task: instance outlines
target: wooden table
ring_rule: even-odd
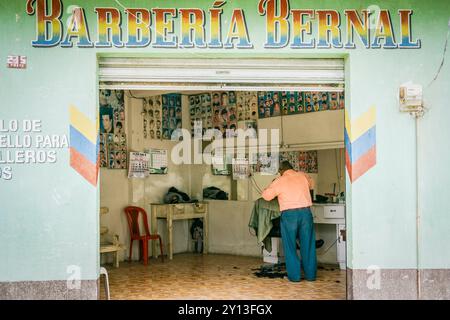
[[[173,221],[180,220],[194,219],[199,218],[203,219],[203,254],[207,254],[208,250],[208,203],[202,202],[196,203],[165,204],[151,204],[151,233],[154,234],[158,233],[158,228],[157,219],[163,219],[167,220],[168,242],[167,244],[169,259],[173,259]],[[152,243],[152,249],[153,257],[158,258],[155,240]]]

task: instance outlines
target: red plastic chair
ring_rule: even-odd
[[[129,206],[124,209],[127,219],[130,232],[130,248],[129,259],[131,262],[132,253],[132,249],[134,240],[139,240],[140,248],[140,261],[143,257],[144,266],[148,264],[148,240],[159,240],[162,260],[164,263],[162,239],[159,234],[150,234],[149,229],[148,220],[146,211],[142,208],[133,206]],[[144,225],[145,233],[146,234],[142,235],[140,233],[139,219],[141,213],[142,215]]]

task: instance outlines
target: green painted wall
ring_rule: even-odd
[[[0,119],[42,119],[45,133],[69,134],[68,106],[72,103],[93,120],[96,116],[97,95],[96,54],[141,55],[156,57],[210,58],[233,57],[253,58],[258,57],[288,58],[345,56],[347,69],[347,104],[351,118],[355,118],[374,104],[377,109],[377,165],[352,185],[347,183],[350,202],[348,208],[349,244],[349,267],[357,269],[375,265],[385,268],[417,268],[416,246],[415,137],[415,123],[409,115],[399,113],[396,96],[399,85],[409,80],[426,86],[434,76],[441,60],[444,42],[447,33],[450,3],[445,0],[426,2],[418,0],[378,2],[379,7],[389,9],[393,13],[402,8],[413,8],[413,36],[422,39],[422,48],[418,50],[363,49],[359,43],[356,50],[335,49],[325,50],[262,49],[264,18],[257,14],[257,1],[235,1],[225,6],[225,17],[232,6],[244,8],[254,48],[238,50],[208,49],[126,49],[32,48],[30,43],[35,37],[35,17],[25,14],[25,1],[0,1],[0,102]],[[81,267],[83,279],[96,279],[98,275],[98,190],[86,182],[70,167],[68,150],[59,150],[57,165],[14,165],[14,180],[9,182],[0,179],[0,238],[2,257],[0,265],[0,281],[41,280],[62,280],[67,278],[67,265],[77,265]],[[429,111],[420,122],[419,172],[421,221],[420,244],[420,267],[425,268],[450,268],[449,203],[447,199],[447,184],[450,179],[450,151],[448,147],[450,110],[446,102],[450,100],[450,71],[446,62],[437,81],[430,87],[425,89],[425,102]],[[291,1],[291,8],[331,8],[342,12],[346,8],[362,9],[372,5],[374,1]],[[95,34],[96,27],[92,1],[72,1],[64,0],[65,22],[69,5],[77,3],[86,9],[91,33]],[[28,56],[28,68],[24,70],[6,69],[6,58],[9,53]],[[151,7],[191,7],[193,1],[151,1]],[[126,7],[150,6],[150,2],[121,0]],[[115,1],[95,1],[95,6],[113,6]],[[209,8],[211,1],[195,1],[197,7]],[[398,34],[398,17],[393,15],[394,28]]]

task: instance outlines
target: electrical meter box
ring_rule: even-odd
[[[422,110],[423,103],[423,90],[422,85],[413,84],[411,81],[400,86],[399,92],[399,96],[400,112],[418,112]]]

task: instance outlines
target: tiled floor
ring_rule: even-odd
[[[258,278],[253,274],[255,269],[260,267],[263,261],[259,258],[225,255],[176,254],[171,262],[166,258],[163,264],[160,259],[149,259],[149,265],[145,266],[136,262],[122,262],[119,269],[107,266],[109,275],[111,299],[152,299],[156,300],[203,299],[250,299],[276,299],[289,300],[312,299],[345,299],[345,271],[331,268],[319,268],[317,280],[313,282],[302,281],[298,283],[292,283],[285,279]],[[101,298],[104,299],[103,281],[102,279]]]

